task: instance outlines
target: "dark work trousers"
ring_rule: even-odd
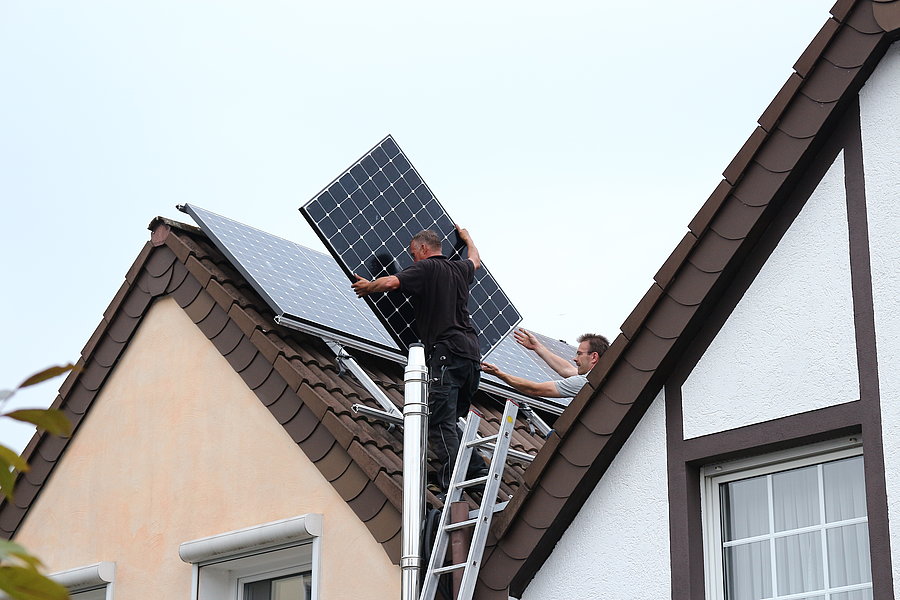
[[[459,448],[461,434],[457,424],[458,418],[467,416],[472,399],[477,389],[480,378],[480,365],[476,361],[452,354],[441,344],[437,344],[432,353],[429,366],[430,375],[428,433],[428,445],[434,453],[440,466],[436,475],[436,483],[443,491],[447,491]],[[487,468],[480,456],[476,454],[470,464],[467,476],[470,478],[486,474]]]

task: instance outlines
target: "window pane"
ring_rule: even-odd
[[[827,538],[830,584],[835,587],[857,584],[871,581],[871,572],[867,523],[853,525],[834,528],[827,531]]]
[[[308,597],[306,593],[305,577],[303,575],[273,581],[272,600],[304,600]]]
[[[775,531],[784,531],[820,524],[817,466],[813,466],[777,473],[772,476]]]
[[[768,541],[763,541],[725,548],[724,553],[726,580],[726,597],[730,600],[758,600],[772,596],[771,558]]]
[[[871,588],[867,589],[857,590],[841,593],[831,594],[831,600],[873,600],[873,592]]]
[[[767,481],[765,476],[752,478],[732,482],[721,486],[721,502],[723,518],[723,541],[732,541],[769,533]]]
[[[823,464],[823,473],[825,496],[826,522],[833,522],[853,518],[866,516],[865,486],[862,455],[850,458]]]
[[[822,590],[824,586],[824,571],[822,553],[821,534],[818,530],[814,532],[775,538],[776,565],[778,594],[781,595]]]
[[[264,580],[244,584],[244,600],[307,600],[310,596],[310,580],[307,574],[294,575],[286,577]]]

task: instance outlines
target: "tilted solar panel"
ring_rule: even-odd
[[[381,324],[364,303],[357,298],[350,288],[344,275],[330,256],[227,218],[194,205],[179,207],[192,216],[204,232],[280,318],[289,318],[308,332],[333,338],[357,340],[398,352],[396,346]]]
[[[299,209],[352,281],[353,273],[369,279],[396,273],[413,263],[408,251],[410,239],[423,229],[432,229],[442,238],[444,254],[452,260],[465,258],[466,248],[459,240],[452,220],[390,135],[388,136]],[[469,311],[480,342],[482,355],[486,354],[521,321],[521,316],[482,263],[470,292]],[[399,291],[365,297],[367,302],[397,343],[404,349],[419,339],[415,329],[411,301]]]

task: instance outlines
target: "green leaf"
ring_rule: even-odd
[[[71,425],[68,419],[62,411],[54,409],[24,409],[15,411],[2,415],[13,419],[34,424],[40,429],[42,429],[52,434],[65,437],[71,434]]]
[[[0,539],[0,561],[11,555],[19,555],[27,552],[23,546],[14,542],[8,540]]]
[[[13,498],[13,494],[16,477],[14,473],[7,468],[0,468],[0,491],[10,502]]]
[[[21,383],[18,387],[21,388],[37,384],[63,374],[77,368],[74,364],[70,363],[63,366],[54,366],[34,374]]]
[[[25,460],[12,450],[0,444],[0,462],[5,463],[21,472],[25,472],[29,470],[29,466]]]
[[[13,598],[20,600],[65,600],[70,597],[66,588],[43,575],[31,568],[14,566],[1,566],[0,571],[0,589]]]

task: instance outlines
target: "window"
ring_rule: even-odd
[[[322,515],[308,514],[292,518],[213,536],[181,544],[179,551],[182,560],[194,564],[193,600],[315,600],[318,596],[316,574],[318,570],[319,545],[322,531]]]
[[[69,590],[71,600],[113,600],[113,587],[115,576],[115,562],[101,562],[96,564],[51,574],[49,577]]]
[[[872,588],[862,448],[854,437],[754,459],[706,466],[703,470],[704,537],[706,554],[707,599],[716,600],[872,600]]]

